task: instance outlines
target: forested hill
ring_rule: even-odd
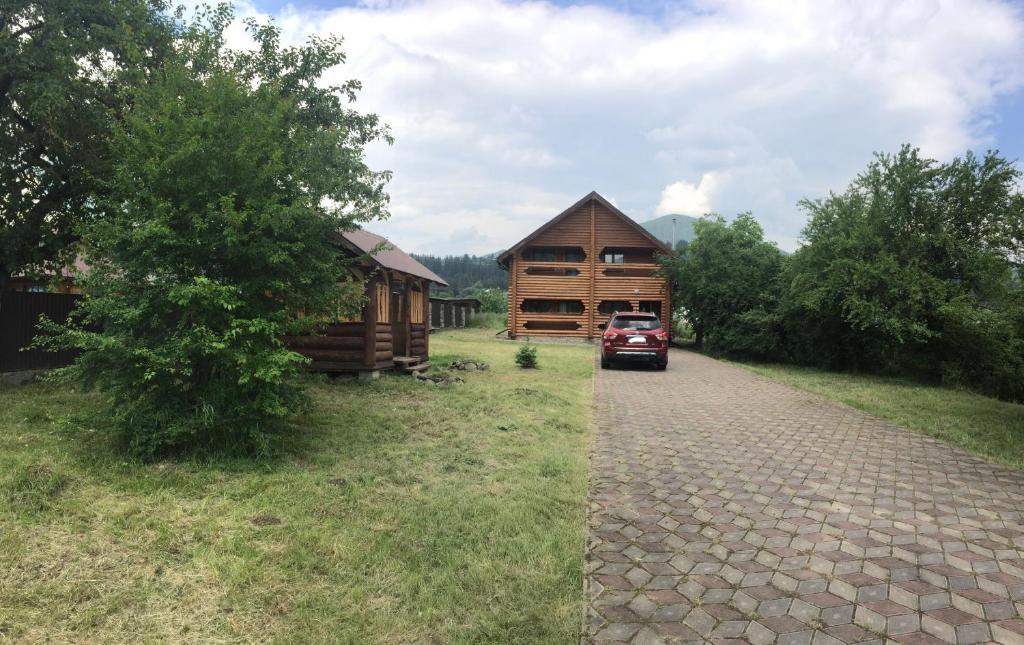
[[[678,214],[669,214],[644,222],[640,223],[647,231],[668,245],[672,245],[674,238],[676,243],[683,242],[690,243],[694,238],[693,224],[701,218]],[[672,221],[676,220],[674,227]]]
[[[485,256],[462,255],[458,256],[437,256],[413,254],[414,258],[448,282],[451,288],[437,291],[455,296],[463,295],[472,288],[497,288],[508,290],[508,273],[497,264],[496,254]]]

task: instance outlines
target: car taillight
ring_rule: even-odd
[[[656,338],[660,341],[667,341],[668,339],[668,334],[665,332],[661,332],[657,333]]]
[[[603,334],[603,338],[607,340],[615,339],[618,335],[619,330],[615,328],[610,328],[605,330]]]

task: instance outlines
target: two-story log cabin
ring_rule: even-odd
[[[570,336],[591,338],[599,336],[610,315],[616,311],[644,311],[656,313],[668,326],[670,311],[669,287],[665,278],[658,275],[655,253],[669,253],[669,248],[596,192],[592,192],[500,255],[497,262],[509,272],[509,336]]]

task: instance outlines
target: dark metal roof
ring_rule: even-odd
[[[416,260],[401,250],[385,238],[361,229],[340,233],[343,240],[360,253],[368,255],[378,264],[383,267],[429,280],[443,286],[448,286],[447,282]]]
[[[508,258],[517,250],[541,233],[547,230],[591,200],[596,201],[631,226],[659,249],[666,253],[670,252],[669,246],[654,236],[648,231],[595,191],[592,191],[581,199],[546,223],[500,254],[497,259],[498,265],[507,266]]]

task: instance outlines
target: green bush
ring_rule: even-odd
[[[694,339],[694,329],[692,324],[682,316],[676,316],[673,326],[673,340],[678,342],[691,343]]]
[[[710,216],[695,223],[695,240],[675,253],[660,258],[664,273],[670,278],[674,288],[674,300],[683,310],[683,315],[693,326],[695,343],[717,354],[757,358],[775,357],[779,351],[777,304],[779,287],[778,278],[782,262],[782,254],[773,243],[765,241],[763,230],[750,213],[743,213],[728,223],[720,216]]]
[[[503,314],[507,311],[508,297],[504,290],[496,288],[476,289],[469,293],[467,297],[474,297],[481,301],[481,307],[483,312],[490,313],[499,313]]]
[[[762,228],[746,213],[729,222],[712,215],[694,224],[695,239],[682,249],[660,258],[663,273],[672,280],[674,301],[694,328],[695,344],[715,353],[754,359],[774,359],[832,369],[896,374],[963,387],[1009,400],[1024,400],[1024,289],[1019,259],[1024,257],[1024,197],[1019,189],[1020,170],[993,152],[977,159],[972,153],[944,164],[921,157],[917,150],[905,145],[896,155],[880,154],[844,192],[800,204],[809,217],[803,232],[803,245],[789,257],[764,240]]]
[[[520,367],[526,369],[536,368],[538,363],[537,358],[537,348],[526,344],[520,347],[515,356],[515,362]]]
[[[233,17],[225,7],[203,15],[181,34],[172,61],[138,88],[112,143],[115,173],[96,205],[104,215],[84,231],[83,245],[89,270],[82,279],[86,295],[79,307],[79,317],[66,327],[47,326],[52,335],[44,344],[81,350],[80,358],[63,375],[82,377],[110,394],[112,426],[133,450],[149,455],[175,448],[263,449],[278,420],[303,409],[307,401],[296,374],[305,359],[285,347],[280,339],[361,307],[361,286],[347,277],[331,237],[382,213],[386,175],[369,170],[362,161],[363,144],[385,134],[374,115],[362,116],[348,106],[354,88],[320,85],[321,74],[344,60],[336,39],[313,39],[308,46],[281,49],[277,28],[248,23],[258,47],[247,52],[225,52],[222,33]]]
[[[499,330],[507,328],[507,314],[503,313],[489,312],[481,312],[470,315],[465,326],[472,328],[477,328]]]
[[[1021,313],[1021,285],[1016,263],[1024,250],[1024,198],[1015,185],[1021,173],[1010,163],[991,152],[981,159],[969,154],[945,164],[921,157],[917,150],[905,145],[896,155],[879,155],[845,191],[822,200],[801,202],[810,219],[802,234],[806,243],[789,260],[781,279],[785,285],[780,311],[786,351],[792,361],[825,367],[899,374],[959,386],[1011,400],[1024,400],[1024,317]]]

